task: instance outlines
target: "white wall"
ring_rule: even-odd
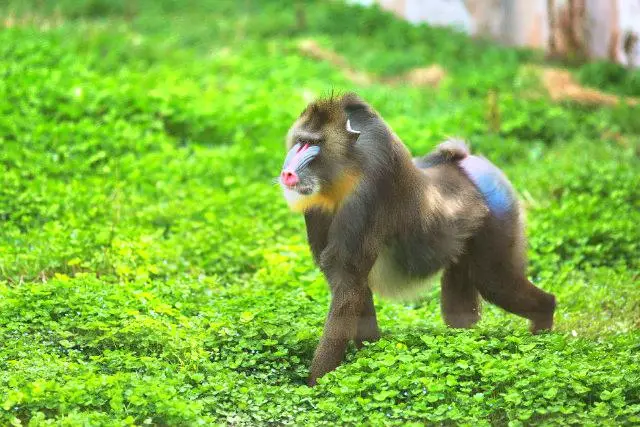
[[[376,3],[413,23],[425,22],[436,26],[451,26],[471,35],[485,35],[503,43],[545,49],[548,44],[550,28],[548,23],[547,0],[348,0],[352,2],[368,5]],[[632,31],[640,36],[640,0],[586,0],[587,20],[590,31],[586,36],[591,56],[597,58],[608,58],[614,50],[617,61],[626,64],[627,58],[622,49],[624,34],[628,31]],[[635,66],[640,66],[640,46],[633,53]],[[566,6],[568,0],[556,0],[556,7],[560,9]]]
[[[631,31],[640,37],[640,0],[618,0],[619,4],[619,29],[623,34],[628,31]],[[633,62],[636,67],[640,66],[640,43],[638,43],[633,53],[632,52]],[[624,57],[624,53],[620,50],[619,54]]]

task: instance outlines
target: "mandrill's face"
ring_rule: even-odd
[[[320,155],[321,149],[318,143],[309,142],[302,140],[295,143],[286,156],[280,176],[280,184],[283,189],[285,198],[290,202],[319,193],[321,189],[321,185],[317,166],[320,161]]]
[[[338,101],[326,102],[313,104],[307,107],[288,132],[286,146],[288,150],[279,178],[279,182],[289,207],[294,211],[302,212],[315,207],[333,211],[347,192],[351,191],[357,180],[357,176],[353,152],[353,146],[360,133],[353,130],[346,115],[341,109]]]

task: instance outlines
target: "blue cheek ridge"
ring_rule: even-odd
[[[297,166],[297,169],[301,169],[304,167],[319,154],[320,150],[320,148],[316,146],[312,146],[307,148],[303,155],[300,159]]]
[[[283,170],[298,151],[300,147],[300,143],[296,143],[288,152],[286,156],[285,160],[283,164]]]
[[[295,157],[299,155],[300,145],[301,144],[297,143],[288,152],[283,165],[283,169],[289,167],[296,171],[302,169],[318,155],[320,151],[320,147],[316,146],[310,146],[305,149],[299,157]],[[290,165],[293,160],[294,164]]]

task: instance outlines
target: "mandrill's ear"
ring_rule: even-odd
[[[347,117],[346,126],[347,131],[352,135],[357,136],[358,145],[366,146],[372,143],[384,141],[391,139],[389,130],[383,120],[375,110],[355,93],[351,92],[344,95],[342,99],[342,107]]]
[[[346,113],[349,118],[352,115],[357,113],[372,114],[372,110],[367,103],[363,100],[356,94],[352,92],[349,92],[342,97],[342,107]]]
[[[352,92],[345,94],[342,98],[342,106],[347,118],[345,127],[348,133],[353,136],[354,142],[357,140],[366,124],[367,119],[372,116],[370,107],[359,96]]]

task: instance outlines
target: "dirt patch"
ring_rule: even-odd
[[[313,40],[303,40],[298,45],[299,49],[304,55],[320,61],[324,61],[328,62],[337,68],[341,70],[344,75],[350,80],[355,83],[363,85],[368,85],[375,81],[374,77],[368,73],[357,70],[350,66],[344,57],[331,50],[324,48]]]
[[[431,66],[415,68],[403,74],[389,78],[381,79],[382,82],[389,84],[407,84],[420,87],[438,87],[447,74],[443,67],[436,64]]]
[[[536,67],[532,70],[537,75],[548,94],[555,101],[574,101],[582,104],[597,105],[606,105],[611,106],[623,103],[634,106],[640,104],[640,100],[636,98],[619,96],[592,88],[585,87],[576,81],[570,72],[566,70],[547,67]]]
[[[11,28],[16,27],[20,28],[33,27],[40,29],[42,31],[47,31],[56,28],[61,27],[64,23],[63,17],[59,12],[55,12],[52,16],[42,16],[31,13],[19,16],[10,13],[0,21],[0,28]]]
[[[337,68],[352,82],[360,85],[367,86],[375,83],[393,85],[408,85],[420,87],[438,87],[447,74],[443,67],[437,64],[429,66],[415,68],[405,73],[399,75],[388,77],[381,77],[371,73],[355,69],[348,62],[343,56],[329,49],[323,47],[313,40],[308,39],[301,41],[298,45],[299,51],[304,55],[320,61],[325,61]]]

